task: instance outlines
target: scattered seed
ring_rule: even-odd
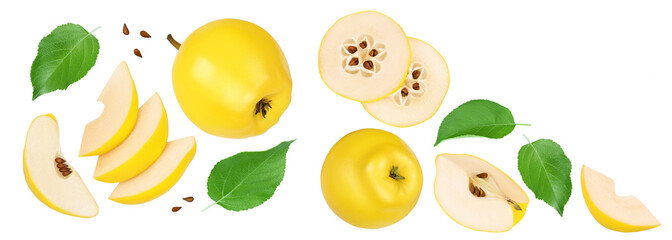
[[[470,182],[469,185],[469,190],[473,195],[475,192],[475,188],[473,184],[473,183]]]
[[[171,44],[173,46],[177,49],[179,50],[180,46],[181,48],[181,43],[178,42],[173,38],[171,34],[168,34],[167,37],[167,39]]]
[[[186,197],[182,199],[186,201],[189,202],[193,202],[194,201],[194,197],[188,196],[190,197]]]
[[[57,163],[63,163],[66,161],[64,159],[60,158],[56,158],[55,161]]]
[[[182,207],[176,206],[177,207],[173,207],[172,210],[171,208],[172,212],[176,212],[180,210]]]
[[[62,172],[63,177],[64,176],[67,176],[71,174],[73,172],[69,171],[67,172]]]
[[[358,45],[363,49],[367,47],[367,42],[366,41],[363,41]]]
[[[348,65],[353,66],[355,66],[359,64],[359,62],[358,58],[354,57],[356,58],[352,58],[349,62]]]
[[[374,57],[378,55],[378,51],[376,49],[372,49],[369,53],[370,56],[373,57]]]
[[[354,46],[349,46],[348,45],[347,50],[350,54],[355,54],[353,53],[357,52],[357,48]]]
[[[130,33],[128,28],[127,27],[127,26],[124,22],[123,28],[122,30],[124,35],[129,35],[129,33]]]
[[[412,87],[413,89],[417,91],[418,90],[420,90],[420,87],[419,82],[418,84],[417,82],[413,84]]]
[[[484,172],[484,173],[477,174],[476,176],[480,178],[487,178],[488,176],[488,174]]]
[[[413,80],[414,79],[418,79],[421,73],[419,70],[414,70],[412,73]]]
[[[141,30],[143,31],[140,31],[140,35],[145,38],[151,38],[151,34],[150,36],[145,30]]]
[[[368,60],[363,63],[363,67],[369,70],[371,70],[373,67],[373,62],[370,60]]]
[[[409,93],[407,88],[403,88],[401,91],[401,93],[402,97],[406,97],[408,94]]]
[[[143,58],[143,57],[139,49],[135,48],[137,49],[133,49],[135,50],[133,51],[135,55],[141,58]]]

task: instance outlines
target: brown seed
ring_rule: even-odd
[[[368,60],[363,63],[363,67],[369,70],[371,70],[373,67],[373,62],[370,60]]]
[[[473,194],[474,196],[479,197],[480,196],[480,192],[478,187],[475,187],[474,193]]]
[[[68,167],[66,164],[62,163],[59,163],[55,166],[58,168],[63,168]]]
[[[349,46],[348,45],[347,50],[350,54],[355,54],[353,53],[357,52],[357,48],[354,46]]]
[[[55,161],[57,163],[62,163],[66,162],[64,159],[60,158],[56,158]]]
[[[476,176],[480,178],[487,178],[488,176],[488,174],[484,172],[484,173],[477,174]]]
[[[67,176],[71,174],[73,172],[69,171],[67,172],[62,172],[63,177],[64,176]]]
[[[66,172],[70,171],[70,169],[66,167],[64,168],[59,168],[59,171],[62,172]]]
[[[129,35],[129,33],[130,33],[128,28],[127,27],[127,26],[124,22],[123,28],[122,30],[124,35]]]
[[[182,207],[176,206],[177,207],[173,207],[172,210],[171,208],[172,212],[176,212],[180,210]]]
[[[359,64],[359,62],[358,58],[354,57],[356,58],[352,58],[349,62],[348,65],[353,66],[355,66]]]
[[[473,183],[470,182],[469,185],[469,190],[473,195],[475,192],[475,188],[473,184]]]
[[[412,87],[413,89],[417,91],[418,89],[419,91],[420,87],[419,82],[418,84],[417,82],[413,84]]]
[[[418,79],[421,73],[420,70],[414,70],[412,73],[413,80],[414,79]]]
[[[408,90],[407,88],[403,88],[401,91],[401,93],[402,97],[406,97],[408,94]]]
[[[135,50],[133,51],[135,55],[141,58],[143,58],[143,57],[139,49],[135,48],[137,49],[133,49]]]
[[[188,196],[190,197],[186,197],[182,199],[186,201],[189,202],[193,202],[194,201],[194,197]]]
[[[151,38],[151,34],[150,36],[145,30],[141,30],[143,31],[140,31],[140,35],[145,38]]]
[[[485,191],[481,188],[479,188],[480,192],[480,196],[479,194],[480,197],[485,197],[486,195]]]
[[[372,49],[369,53],[370,56],[373,57],[374,57],[378,55],[378,51],[376,49]]]
[[[362,48],[363,49],[367,47],[367,42],[366,41],[362,41],[359,45],[361,49]]]

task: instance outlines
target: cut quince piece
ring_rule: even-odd
[[[119,183],[109,197],[110,200],[125,204],[139,204],[148,202],[162,195],[172,188],[178,181],[181,177],[194,156],[196,151],[196,142],[194,137],[187,137],[167,143],[163,152],[157,160],[150,167],[140,174],[126,181]]]
[[[104,103],[105,107],[100,117],[87,124],[84,132],[80,149],[80,156],[91,156],[103,154],[111,150],[120,144],[132,131],[137,119],[138,109],[138,99],[135,85],[126,62],[121,62],[114,72],[99,96],[98,101]]]
[[[504,232],[510,229],[522,219],[525,213],[529,200],[525,192],[508,175],[484,160],[471,155],[461,154],[441,154],[436,157],[436,163],[437,173],[434,188],[437,201],[446,214],[461,225],[474,230],[492,232]]]
[[[337,21],[326,33],[321,43],[319,53],[319,69],[321,77],[328,87],[336,93],[346,98],[362,102],[374,101],[382,98],[392,93],[402,85],[410,64],[411,52],[408,40],[402,28],[392,19],[380,13],[372,11],[363,11],[346,16]]]
[[[120,145],[108,152],[99,156],[94,175],[94,178],[100,181],[109,183],[125,181],[137,175],[146,169],[155,162],[164,149],[166,144],[168,133],[168,121],[166,112],[160,97],[156,93],[139,109],[137,120],[132,132]]]
[[[449,87],[449,72],[448,67],[443,57],[430,45],[418,39],[413,38],[409,38],[412,53],[411,58],[411,64],[403,85],[401,88],[392,94],[378,101],[362,103],[365,110],[375,118],[387,124],[398,127],[409,127],[423,122],[432,117],[437,111],[441,105]]]
[[[61,151],[60,142],[59,127],[55,117],[50,114],[39,116],[33,120],[29,128],[26,139],[23,157],[23,168],[26,181],[30,189],[39,200],[49,207],[57,211],[65,214],[79,217],[88,218],[96,216],[99,210],[98,205],[79,175],[72,165],[66,161]]]
[[[645,230],[657,227],[660,223],[645,206],[635,196],[628,196],[622,197],[616,195],[614,181],[610,178],[584,165],[581,174],[581,183],[584,199],[589,210],[595,219],[602,225],[607,228],[615,231],[628,232],[633,232]]]

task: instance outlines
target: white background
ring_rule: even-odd
[[[44,237],[83,239],[102,238],[147,239],[279,239],[418,239],[530,239],[536,237],[559,239],[597,237],[603,239],[658,239],[669,234],[672,212],[669,199],[672,135],[670,82],[672,78],[672,8],[668,1],[558,1],[550,4],[539,1],[410,1],[404,2],[378,1],[154,1],[148,4],[135,1],[114,1],[105,4],[86,1],[5,2],[0,10],[0,71],[2,173],[0,177],[0,214],[2,238],[21,239]],[[164,38],[170,32],[180,41],[199,26],[219,18],[237,18],[254,22],[268,31],[282,47],[290,66],[294,85],[292,103],[277,125],[261,136],[240,140],[218,138],[204,133],[187,120],[173,95],[170,72],[176,51]],[[406,130],[390,127],[369,116],[358,103],[334,95],[319,78],[316,56],[322,36],[337,19],[351,13],[368,9],[380,11],[395,19],[409,35],[427,41],[443,54],[451,71],[451,84],[446,99],[434,119]],[[147,204],[127,206],[106,199],[115,185],[92,180],[96,157],[76,158],[84,126],[102,111],[102,104],[95,101],[116,65],[124,59],[129,64],[137,86],[140,104],[157,91],[163,99],[169,116],[171,139],[194,135],[198,143],[198,153],[181,180],[167,194]],[[392,131],[407,142],[419,158],[425,179],[421,196],[414,210],[400,222],[379,230],[358,229],[342,221],[327,207],[320,190],[320,167],[330,147],[347,132],[370,127]],[[497,234],[472,231],[453,222],[439,207],[433,195],[434,159],[437,153],[470,153],[490,161],[523,186],[531,201],[525,218],[509,232]],[[22,153],[25,133],[33,117],[52,112],[60,122],[63,152],[82,176],[100,206],[100,215],[89,220],[62,215],[42,205],[29,190],[22,174]],[[205,183],[212,166],[219,160],[241,151],[265,150],[282,141],[296,138],[288,155],[286,176],[273,197],[261,206],[245,212],[231,212],[216,206],[201,214],[200,210],[210,204]],[[40,39],[61,23],[74,22],[89,30],[102,25],[95,35],[102,45],[97,62],[88,75],[65,91],[49,93],[31,102],[30,68]],[[588,212],[581,194],[579,173],[583,163],[615,179],[619,195],[636,194],[663,224],[654,230],[630,234],[614,232],[599,225]],[[525,187],[517,170],[517,152],[525,142],[524,133],[532,139],[549,138],[560,144],[572,162],[573,192],[562,217]],[[517,127],[513,133],[501,140],[475,138],[450,140],[432,148],[441,118],[460,104],[475,98],[488,98],[510,108],[518,122],[533,124],[529,127]],[[126,37],[121,31],[123,22],[128,24],[132,34]],[[147,30],[154,38],[144,39],[138,35],[139,30]],[[145,58],[134,57],[132,49],[140,48]],[[180,198],[192,195],[197,200],[186,204]],[[183,206],[182,211],[171,213],[172,206]]]

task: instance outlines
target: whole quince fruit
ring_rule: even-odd
[[[235,19],[221,19],[209,23],[197,29],[187,37],[179,48],[173,67],[172,77],[175,95],[186,116],[198,127],[209,134],[229,138],[246,138],[264,133],[277,122],[290,103],[291,97],[292,83],[289,68],[282,50],[272,36],[259,26],[246,21]]]

